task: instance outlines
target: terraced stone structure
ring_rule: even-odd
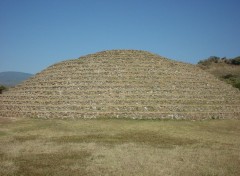
[[[74,60],[69,60],[55,64],[44,70],[15,88],[11,89],[0,96],[0,117],[8,117],[59,118],[121,118],[144,119],[162,119],[166,118],[175,119],[194,119],[217,118],[240,118],[240,95],[238,90],[210,75],[194,65],[173,61],[145,51],[129,50],[111,50],[88,55]]]

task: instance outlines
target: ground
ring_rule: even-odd
[[[202,175],[236,175],[240,175],[240,120],[211,120],[195,121],[173,120],[135,120],[113,119],[83,120],[67,120],[19,119],[21,120],[0,119],[0,175],[52,175],[56,176],[67,175],[138,175],[183,175],[187,176]]]

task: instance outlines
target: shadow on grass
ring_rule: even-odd
[[[64,152],[50,153],[28,154],[20,155],[20,156],[16,158],[15,157],[16,161],[15,163],[18,168],[18,172],[17,170],[18,175],[30,176],[35,175],[33,176],[42,175],[86,175],[86,173],[85,169],[87,164],[87,160],[91,155],[90,153],[86,151],[70,152],[62,151]]]
[[[136,131],[132,132],[122,133],[115,135],[95,134],[86,135],[82,135],[64,136],[51,138],[51,142],[66,143],[92,143],[90,142],[98,143],[116,145],[114,144],[133,143],[138,143],[163,148],[171,148],[177,145],[180,146],[192,145],[198,142],[197,140],[191,140],[191,139],[175,137],[169,136],[165,134],[158,134],[150,131],[138,132],[134,132]]]

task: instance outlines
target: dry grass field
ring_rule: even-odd
[[[240,175],[240,120],[206,120],[202,121],[164,120],[128,120],[120,119],[78,120],[62,120],[50,119],[46,120],[34,119],[24,119],[18,120],[0,119],[0,175],[27,175],[31,176],[44,175],[64,176],[83,175],[152,175],[183,175],[187,176],[202,175],[229,175]]]

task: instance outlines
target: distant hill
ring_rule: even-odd
[[[212,56],[207,59],[199,61],[198,64],[199,67],[215,76],[219,79],[224,81],[239,89],[240,89],[240,56],[237,57],[233,59],[222,58],[214,56]]]
[[[14,86],[18,84],[32,76],[33,76],[32,74],[20,72],[9,71],[7,72],[0,72],[0,85],[3,85],[8,87],[10,86]]]

